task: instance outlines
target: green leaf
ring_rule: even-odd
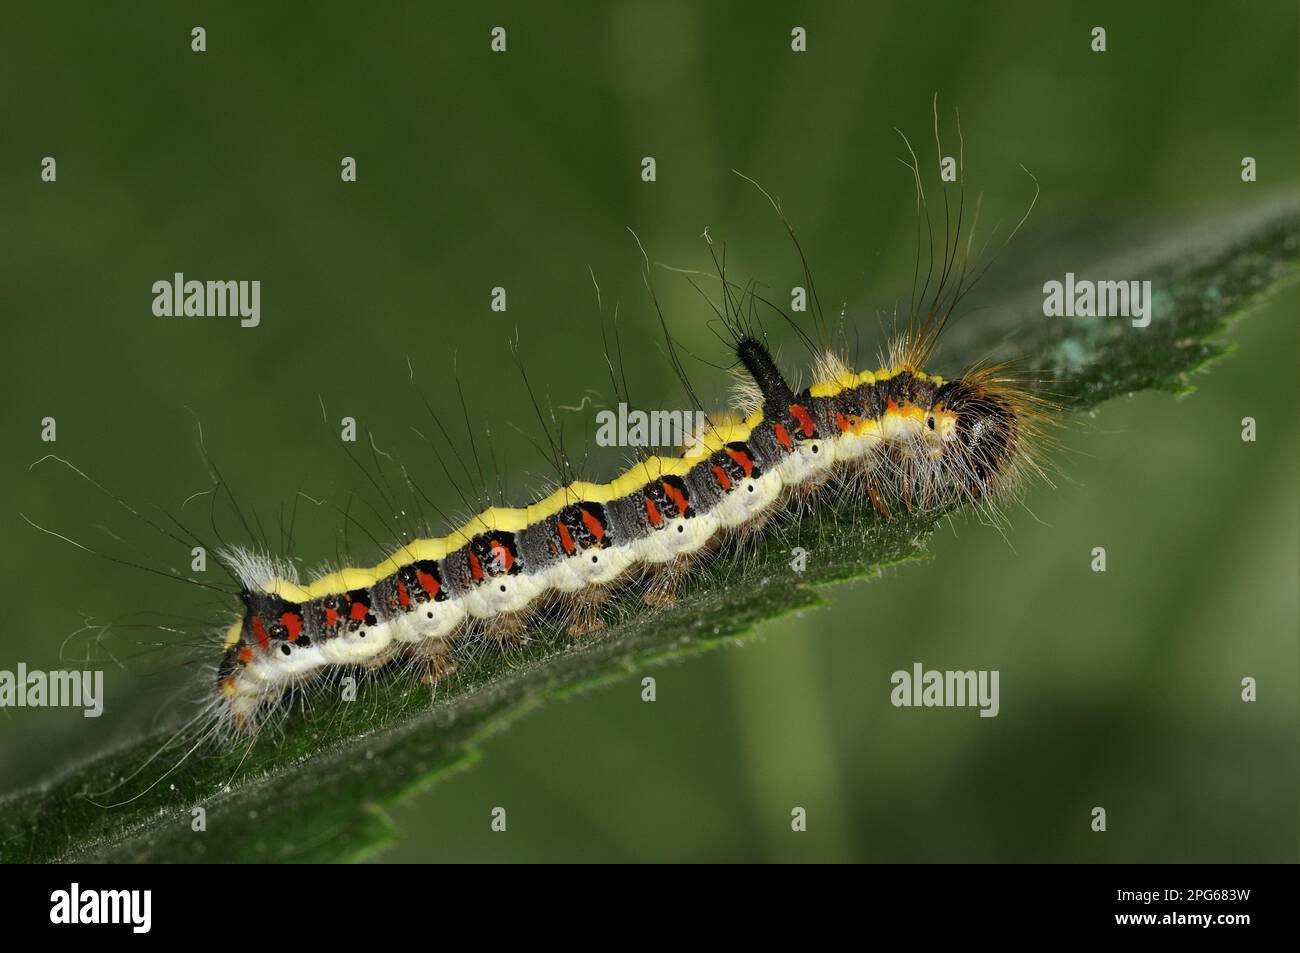
[[[924,559],[926,541],[938,520],[907,515],[885,524],[868,512],[822,512],[780,533],[768,534],[737,558],[717,561],[692,582],[673,607],[648,615],[630,595],[615,604],[614,618],[603,631],[575,642],[559,632],[545,633],[440,684],[436,692],[396,673],[378,673],[360,684],[357,700],[348,705],[327,692],[274,737],[262,737],[254,747],[192,756],[146,792],[164,770],[181,759],[183,746],[170,750],[101,800],[130,802],[114,808],[99,807],[84,795],[109,788],[138,768],[168,737],[160,733],[73,767],[45,783],[0,799],[0,861],[326,861],[362,858],[380,849],[395,835],[384,809],[479,759],[483,742],[525,713],[553,699],[639,674],[656,665],[750,636],[758,623],[819,605],[819,586],[878,576],[884,568]],[[991,311],[995,318],[952,334],[945,363],[950,365],[955,350],[970,357],[996,351],[1010,326],[1030,363],[1049,370],[1054,391],[1073,412],[1088,411],[1111,397],[1147,388],[1186,394],[1194,375],[1231,350],[1221,339],[1227,324],[1297,277],[1297,210],[1287,202],[1215,222],[1200,241],[1183,232],[1138,242],[1082,276],[1151,278],[1155,292],[1155,321],[1139,330],[1122,319],[1043,319],[1040,293]],[[209,835],[193,834],[190,810],[198,804],[206,809]],[[797,545],[814,554],[801,575],[788,566]]]

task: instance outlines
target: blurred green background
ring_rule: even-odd
[[[804,243],[828,311],[847,311],[868,336],[909,285],[916,210],[894,125],[928,145],[931,95],[962,114],[969,186],[985,192],[987,221],[1015,222],[1029,194],[1020,162],[1043,184],[1035,216],[980,293],[1019,296],[1087,261],[1049,253],[1057,242],[1104,256],[1115,234],[1214,215],[1297,189],[1297,7],[1292,1],[1216,7],[1175,3],[712,4],[626,2],[603,5],[394,5],[338,12],[54,4],[10,9],[0,45],[0,278],[4,291],[3,569],[8,586],[0,665],[52,668],[86,650],[113,653],[107,714],[95,723],[63,710],[0,713],[0,780],[10,788],[129,735],[203,690],[177,634],[132,627],[156,618],[202,625],[226,619],[230,602],[93,558],[30,528],[18,514],[124,558],[180,566],[189,556],[70,474],[29,464],[52,448],[146,511],[172,509],[207,484],[195,427],[240,500],[271,528],[297,489],[339,503],[365,479],[338,450],[336,419],[350,414],[451,510],[460,503],[411,428],[430,429],[420,394],[453,409],[452,355],[517,501],[549,474],[527,436],[538,430],[506,348],[515,333],[533,384],[553,404],[577,405],[589,387],[608,397],[590,267],[609,313],[618,302],[634,399],[645,406],[684,406],[661,351],[630,226],[656,261],[707,268],[703,229],[726,243],[731,275],[783,290],[799,282],[798,262],[769,208],[729,170],[742,169],[780,196]],[[939,531],[933,562],[830,593],[831,609],[772,623],[746,645],[657,671],[658,702],[642,704],[636,680],[543,709],[487,745],[485,762],[421,795],[395,814],[404,837],[387,860],[1297,860],[1297,634],[1297,315],[1294,289],[1233,330],[1241,348],[1186,401],[1149,393],[1110,405],[1066,433],[1059,486],[1034,490],[1007,540],[970,521]],[[891,708],[888,675],[919,660],[933,667],[1001,670],[1002,714]],[[261,279],[263,323],[153,317],[151,284],[178,271],[199,279]],[[678,276],[655,276],[675,336],[697,355],[724,362],[700,299]],[[334,556],[338,518],[300,512],[295,549],[311,562]],[[726,377],[692,361],[697,386],[720,402]],[[76,632],[85,615],[116,626],[103,646]],[[1016,266],[1029,249],[1047,250],[1047,272]],[[509,808],[509,834],[488,832],[493,806]],[[1259,183],[1240,182],[1241,156],[1258,158]],[[59,421],[55,448],[38,441],[43,416]],[[1108,808],[1108,833],[1088,831],[1092,806]],[[507,27],[508,53],[489,52],[489,29]],[[808,809],[808,833],[790,833],[791,806]],[[1088,570],[1095,545],[1108,548],[1109,573]],[[1238,699],[1244,675],[1260,680],[1256,704]],[[505,315],[488,310],[490,288],[509,291]],[[789,51],[794,25],[808,29],[809,52]],[[57,184],[38,179],[44,155],[58,159]],[[341,157],[357,158],[358,182],[340,182]],[[570,416],[570,441],[583,445],[588,418]],[[1258,443],[1238,439],[1245,415],[1258,419]],[[1090,52],[1089,31],[1107,28],[1108,52]],[[207,53],[189,50],[194,25],[207,28]],[[639,180],[645,155],[657,157],[658,182]],[[598,476],[618,466],[608,453],[591,458]],[[356,559],[379,554],[359,536]]]

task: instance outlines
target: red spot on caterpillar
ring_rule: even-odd
[[[786,428],[779,422],[774,425],[774,432],[777,439],[781,446],[788,451],[792,449],[792,441]]]
[[[469,552],[468,559],[472,575],[475,582],[481,582],[484,576],[484,572],[480,563],[476,556],[473,552]]]
[[[724,470],[718,465],[714,465],[712,469],[716,479],[724,491],[730,491],[732,487],[732,482]]]
[[[333,626],[339,621],[339,613],[332,607],[325,607],[325,621],[328,626]]]
[[[368,607],[365,603],[359,602],[353,602],[350,608],[349,617],[354,621],[363,621],[368,613]]]
[[[416,575],[418,581],[430,599],[435,599],[440,589],[440,582],[431,574],[421,570],[417,570]]]
[[[789,406],[790,413],[794,416],[799,423],[801,431],[805,437],[811,437],[815,431],[815,427],[811,417],[806,408],[801,405],[793,404]]]
[[[404,610],[409,608],[411,603],[411,599],[407,588],[403,581],[399,579],[397,584],[399,603]]]
[[[748,454],[742,451],[727,448],[727,453],[742,469],[746,477],[751,476],[754,464]]]
[[[252,619],[252,627],[254,635],[257,640],[259,648],[263,651],[267,650],[269,646],[269,638],[262,621],[259,616],[254,615]]]
[[[495,563],[503,572],[509,572],[514,562],[514,558],[507,546],[496,540],[491,541],[491,551]]]
[[[597,542],[601,541],[605,533],[605,529],[602,523],[592,514],[585,509],[582,509],[582,517],[584,524],[588,530],[593,536]]]
[[[666,494],[680,514],[685,514],[689,504],[687,499],[683,493],[675,486],[667,482],[663,482],[662,485]]]
[[[657,527],[662,523],[663,518],[658,508],[650,497],[644,497],[644,502],[646,511],[652,526]]]
[[[239,650],[238,655],[239,660],[246,663],[252,659],[253,653],[252,647],[244,646]]]
[[[556,523],[562,546],[566,553],[572,554],[575,550],[575,545],[571,535],[567,527],[561,519],[557,519]]]
[[[286,629],[288,634],[288,640],[291,642],[296,642],[301,632],[302,626],[302,620],[300,616],[293,612],[286,612],[281,615],[280,621]]]
[[[836,418],[837,424],[841,432],[846,432],[851,426],[849,419],[843,413],[837,413]]]

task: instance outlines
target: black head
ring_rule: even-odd
[[[1014,460],[1018,445],[1018,418],[1013,405],[1003,397],[978,384],[958,380],[944,383],[934,394],[933,417],[950,417],[954,422],[951,439],[945,449],[945,459],[950,465],[950,471],[975,497],[984,496],[1009,469]]]

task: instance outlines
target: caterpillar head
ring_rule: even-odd
[[[235,677],[257,659],[277,653],[290,655],[294,645],[310,644],[302,633],[303,619],[301,607],[272,593],[244,588],[240,595],[246,609],[241,620],[233,625],[226,636],[224,654],[217,673],[218,685],[224,693],[232,691]]]
[[[1021,424],[1014,397],[977,381],[957,380],[946,382],[937,389],[926,422],[928,429],[935,432],[943,442],[945,467],[972,499],[980,499],[996,492],[1012,475],[1020,448]]]
[[[254,588],[245,588],[239,593],[246,609],[241,619],[232,624],[225,637],[223,654],[216,673],[217,688],[237,733],[246,734],[256,731],[260,712],[275,701],[282,689],[296,674],[316,668],[320,649],[314,648],[305,631],[305,606],[288,601],[276,593]]]

